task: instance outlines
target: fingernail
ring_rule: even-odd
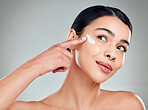
[[[82,40],[86,40],[86,37],[82,37]]]

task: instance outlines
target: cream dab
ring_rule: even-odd
[[[87,41],[92,44],[95,44],[95,41],[94,40],[90,35],[86,34]]]
[[[78,55],[79,57],[79,51],[77,50],[75,50],[75,58],[76,62],[80,67],[79,61]]]

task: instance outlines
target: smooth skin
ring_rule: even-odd
[[[118,18],[109,16],[105,16],[95,20],[87,26],[85,27],[81,36],[76,35],[75,30],[71,29],[67,36],[67,41],[53,46],[47,50],[36,57],[30,60],[18,68],[0,81],[0,110],[144,110],[144,105],[137,97],[134,93],[125,91],[112,91],[104,90],[100,89],[100,84],[105,81],[111,77],[115,74],[117,70],[121,68],[123,64],[125,54],[124,49],[128,49],[128,44],[122,41],[125,40],[129,42],[130,36],[129,28],[122,22]],[[25,102],[21,101],[15,102],[14,101],[33,80],[38,77],[52,71],[53,73],[60,72],[64,72],[68,69],[68,73],[63,85],[60,90],[40,101]],[[98,66],[95,61],[104,61],[109,64],[113,67],[113,71],[109,73],[104,73]],[[92,36],[96,43],[93,45],[82,39],[81,38],[86,36],[87,32],[91,36]],[[113,36],[105,30],[99,30],[96,28],[105,28],[111,31],[115,35]],[[72,54],[65,49],[68,48],[72,49]],[[75,51],[78,51],[78,55],[75,54]],[[75,61],[77,56],[78,62]]]

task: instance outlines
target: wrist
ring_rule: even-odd
[[[40,76],[39,65],[35,63],[31,60],[28,61],[22,65],[19,69],[20,69],[26,72],[27,73],[28,73],[34,76],[35,77],[36,77]]]
[[[43,64],[38,61],[39,60],[32,59],[27,62],[26,63],[26,67],[30,69],[31,70],[33,74],[37,75],[37,77],[42,75],[48,72],[52,72],[51,71],[49,68],[46,72],[46,69]]]

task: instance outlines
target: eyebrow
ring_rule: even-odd
[[[104,28],[97,28],[94,30],[103,30],[107,32],[113,37],[115,37],[115,35],[111,30]],[[129,42],[126,40],[122,39],[119,41],[125,43],[129,46]]]
[[[112,36],[114,37],[115,35],[113,32],[108,29],[104,28],[97,28],[94,30],[103,30],[107,32]]]
[[[127,44],[129,47],[129,42],[126,40],[121,39],[120,41]]]

